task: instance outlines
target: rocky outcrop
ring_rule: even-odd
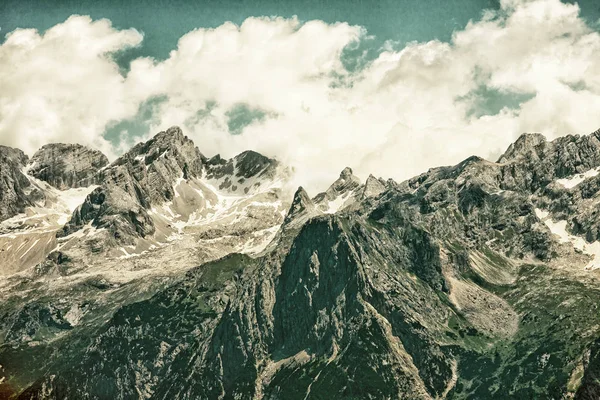
[[[556,179],[566,177],[587,171],[600,165],[600,133],[595,132],[589,135],[582,136],[578,135],[568,135],[548,142],[542,134],[524,134],[499,158],[498,163],[502,165],[501,172],[501,185],[503,189],[516,190],[537,190],[546,186]]]
[[[374,197],[380,194],[385,191],[386,187],[386,182],[380,179],[375,178],[373,175],[369,175],[365,183],[362,194],[362,198]]]
[[[43,193],[36,187],[32,185],[23,171],[28,161],[28,157],[20,150],[4,146],[0,146],[0,222],[23,212],[27,207],[44,198]]]
[[[295,193],[289,210],[286,216],[284,221],[284,225],[288,225],[293,221],[300,221],[305,222],[309,218],[317,214],[317,210],[315,205],[303,187],[299,187]]]
[[[102,185],[91,193],[84,202],[74,213],[70,221],[63,229],[63,234],[67,235],[90,223],[97,228],[106,228],[117,242],[131,244],[132,239],[138,237],[143,238],[155,232],[155,227],[149,212],[153,206],[172,200],[175,196],[174,185],[178,179],[188,179],[201,176],[205,158],[190,139],[184,136],[180,128],[174,127],[156,135],[153,139],[135,146],[127,153],[118,159],[103,171]]]
[[[315,203],[321,203],[325,201],[332,201],[339,197],[352,191],[359,187],[361,183],[360,179],[354,175],[352,169],[347,166],[340,174],[339,178],[324,192],[317,194],[314,199]]]
[[[89,224],[98,229],[105,229],[109,232],[112,244],[131,245],[138,239],[145,239],[157,234],[157,223],[164,230],[173,229],[172,224],[177,212],[184,222],[196,211],[199,215],[207,214],[209,205],[214,208],[213,214],[219,206],[219,198],[207,187],[213,187],[217,191],[243,196],[260,195],[256,205],[246,204],[246,213],[257,220],[262,220],[265,229],[282,216],[278,214],[266,216],[267,210],[260,201],[264,196],[268,201],[278,196],[265,194],[276,179],[286,177],[287,170],[274,160],[251,151],[244,152],[228,160],[222,159],[219,155],[208,160],[178,127],[172,127],[146,142],[137,145],[102,171],[102,185],[96,189],[74,213],[69,223],[64,227],[62,235],[66,236]],[[232,223],[215,226],[202,234],[205,239],[225,234],[240,235],[257,224],[236,224]],[[171,215],[158,221],[153,209],[162,207],[169,204],[177,208],[170,211]],[[187,205],[176,188],[183,183],[186,188],[181,191],[193,204]]]
[[[278,174],[281,167],[280,163],[276,160],[267,157],[253,151],[245,151],[234,157],[232,159],[226,160],[217,155],[213,157],[206,162],[205,178],[212,181],[216,181],[219,189],[246,194],[252,193],[263,188],[260,187],[266,182],[272,181]],[[282,171],[283,175],[289,174],[287,171]]]
[[[62,190],[73,188],[86,187],[100,184],[102,180],[100,170],[109,164],[108,160],[106,156],[99,151],[77,144],[65,144],[58,143],[45,145],[33,155],[29,163],[28,174],[47,183],[56,188]]]
[[[339,178],[324,192],[317,194],[313,199],[313,201],[320,210],[324,212],[334,212],[353,202],[358,192],[357,191],[361,185],[360,179],[354,175],[352,169],[347,166],[340,174]]]

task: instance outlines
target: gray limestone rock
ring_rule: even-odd
[[[175,195],[173,185],[179,179],[187,179],[201,176],[205,158],[190,139],[184,136],[180,128],[174,127],[159,133],[149,141],[137,145],[106,168],[103,172],[102,185],[89,195],[81,206],[75,210],[71,219],[63,230],[63,235],[68,235],[80,229],[90,221],[95,228],[107,228],[116,242],[131,244],[132,239],[138,237],[143,238],[155,232],[155,226],[149,214],[151,207],[173,199]]]
[[[299,187],[295,193],[289,210],[286,216],[284,221],[284,225],[288,225],[293,221],[305,221],[318,213],[317,209],[315,205],[303,187]]]
[[[36,187],[32,185],[23,171],[28,161],[28,157],[20,150],[4,146],[0,146],[0,221],[10,218],[17,214],[24,212],[25,208],[44,198],[43,193]]]
[[[48,183],[52,186],[62,190],[71,188],[86,187],[100,184],[102,180],[100,172],[108,163],[107,157],[99,151],[77,144],[67,144],[58,143],[45,145],[34,154],[30,161],[28,173],[32,176]]]
[[[386,182],[381,179],[376,178],[370,174],[367,179],[364,186],[362,194],[362,198],[372,197],[376,196],[385,191],[386,187]]]
[[[331,185],[326,191],[318,194],[313,199],[313,201],[321,211],[327,211],[330,207],[330,203],[342,198],[345,200],[339,206],[343,207],[346,200],[350,203],[354,202],[354,197],[358,194],[357,190],[361,185],[360,179],[354,175],[352,169],[347,166],[340,174],[339,178],[334,182]]]
[[[273,179],[277,174],[281,164],[276,160],[272,159],[253,151],[246,151],[228,160],[222,159],[219,154],[206,161],[206,166],[205,177],[211,180],[218,181],[218,189],[247,194],[259,189],[264,182]]]

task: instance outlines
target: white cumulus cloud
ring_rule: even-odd
[[[77,142],[99,148],[110,154],[112,150],[110,144],[101,136],[109,121],[121,119],[135,114],[139,104],[135,91],[130,89],[110,54],[140,44],[143,38],[137,30],[115,30],[107,20],[92,21],[90,17],[75,16],[41,34],[34,29],[18,29],[8,34],[0,49],[0,143],[20,148],[30,154],[44,144],[51,142]]]
[[[346,165],[364,178],[368,173],[403,180],[436,165],[455,163],[473,154],[493,159],[523,131],[543,132],[550,138],[570,133],[587,133],[600,127],[600,35],[581,19],[578,6],[554,0],[502,0],[498,11],[486,11],[483,16],[455,33],[449,42],[410,43],[402,48],[388,42],[376,58],[357,71],[344,69],[344,49],[366,39],[366,29],[344,23],[328,24],[321,21],[300,22],[295,18],[249,18],[239,26],[228,22],[214,29],[199,28],[184,35],[166,60],[139,58],[132,61],[130,71],[123,76],[109,54],[139,44],[143,37],[135,30],[115,30],[107,20],[93,21],[86,17],[73,17],[43,34],[25,29],[10,33],[0,50],[0,142],[30,151],[46,141],[77,141],[107,149],[108,145],[102,135],[109,123],[133,117],[143,102],[159,97],[147,137],[172,125],[180,125],[207,156],[219,153],[227,157],[250,148],[278,158],[297,169],[297,182],[315,192],[327,186]],[[133,137],[123,135],[121,148],[132,143]]]

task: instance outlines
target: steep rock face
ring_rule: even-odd
[[[95,228],[106,228],[117,241],[129,242],[132,237],[145,237],[155,232],[155,227],[149,213],[152,206],[172,200],[176,196],[173,188],[177,179],[187,179],[201,176],[204,157],[190,140],[176,126],[156,135],[153,139],[137,145],[103,171],[102,185],[89,195],[85,202],[75,211],[71,220],[64,228],[65,235],[80,229],[90,221]]]
[[[326,199],[330,201],[334,200],[341,195],[348,193],[360,186],[361,183],[359,178],[354,175],[352,169],[347,166],[340,174],[339,178],[324,192],[317,195],[314,199],[315,203],[319,203]]]
[[[341,173],[339,178],[324,192],[317,194],[312,200],[319,211],[326,213],[333,213],[346,208],[370,197],[375,197],[382,193],[387,189],[394,188],[398,188],[398,184],[391,179],[387,181],[370,175],[363,185],[358,177],[354,175],[352,169],[347,166]]]
[[[367,270],[372,260],[361,259],[365,250],[358,224],[349,231],[343,226],[350,221],[333,216],[323,216],[309,222],[293,240],[286,256],[268,255],[257,260],[235,255],[194,270],[185,280],[144,303],[132,305],[119,312],[102,331],[86,357],[76,359],[51,381],[39,381],[23,394],[23,398],[45,388],[51,396],[80,396],[86,393],[97,393],[116,398],[131,398],[139,391],[159,397],[188,398],[256,398],[288,398],[309,392],[316,397],[329,393],[337,398],[354,398],[358,392],[378,397],[400,397],[429,398],[428,390],[435,393],[442,391],[451,376],[450,361],[416,324],[414,328],[407,327],[406,339],[400,340],[393,334],[394,328],[382,313],[392,313],[398,320],[418,318],[421,307],[411,310],[401,305],[408,299],[424,291],[429,298],[433,288],[410,284],[394,302],[400,309],[379,309],[381,301],[374,298],[391,289],[379,286],[388,279],[374,279]],[[438,378],[442,367],[442,378],[432,384],[434,378],[419,370],[417,364],[424,371],[429,367]],[[447,310],[426,316],[433,322],[438,318],[446,318]],[[166,383],[184,375],[190,377],[177,386]],[[431,308],[443,307],[433,295]],[[397,290],[406,285],[399,280],[392,283]],[[401,265],[396,273],[408,273]],[[142,353],[147,361],[138,364]]]
[[[558,138],[551,142],[547,142],[544,136],[537,134],[524,134],[499,158],[498,163],[502,164],[502,188],[513,190],[521,189],[537,190],[547,185],[557,178],[563,178],[587,171],[600,165],[600,133],[595,132],[587,136],[571,135]]]
[[[582,374],[581,380],[581,384],[577,390],[575,397],[575,399],[584,400],[592,400],[600,397],[600,339],[594,342],[583,357],[581,367],[578,374]]]
[[[317,194],[313,199],[313,201],[322,212],[334,212],[348,204],[353,202],[356,194],[355,192],[361,185],[360,179],[354,175],[352,169],[347,166],[340,174],[339,178],[324,192]]]
[[[546,146],[548,143],[544,135],[537,133],[524,133],[513,143],[509,147],[502,156],[498,159],[498,163],[504,163],[515,160],[524,161],[528,158],[532,158],[538,161]]]
[[[291,206],[286,216],[284,221],[284,225],[288,225],[293,221],[300,221],[305,222],[309,218],[315,215],[317,211],[316,207],[306,191],[300,186],[295,193],[292,202]]]
[[[24,211],[26,207],[33,205],[37,201],[43,199],[43,193],[37,188],[32,185],[23,172],[29,158],[20,150],[4,146],[0,146],[0,222]]]
[[[247,194],[252,193],[261,188],[265,181],[269,181],[276,177],[280,163],[275,160],[262,155],[253,151],[246,151],[228,160],[222,159],[219,154],[206,161],[206,171],[205,178],[217,182],[218,189]]]
[[[104,167],[108,165],[108,160],[106,156],[99,151],[77,144],[65,144],[58,143],[45,145],[33,155],[30,161],[28,172],[31,176],[46,182],[58,189],[62,190],[73,188],[86,187],[99,184],[102,179],[99,171]]]
[[[386,187],[386,183],[383,181],[374,177],[373,175],[369,175],[365,183],[362,194],[362,199],[376,196],[385,191]]]
[[[229,242],[242,244],[247,239],[247,251],[260,248],[263,241],[272,238],[274,226],[280,224],[283,217],[279,208],[287,206],[287,202],[279,201],[282,183],[290,172],[277,161],[251,151],[244,152],[228,160],[224,160],[219,155],[207,160],[194,144],[178,127],[173,127],[146,142],[137,145],[102,171],[102,185],[89,195],[83,204],[74,212],[70,221],[63,229],[62,236],[68,236],[88,225],[107,234],[105,250],[131,245],[129,254],[136,254],[171,241],[189,227],[199,240],[219,240],[226,236]]]

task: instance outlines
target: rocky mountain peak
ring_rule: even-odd
[[[213,166],[214,165],[221,165],[226,163],[227,161],[227,160],[222,158],[220,154],[217,154],[215,155],[206,161],[206,164],[209,165]]]
[[[138,144],[114,162],[103,171],[102,186],[94,191],[86,200],[84,204],[75,211],[71,220],[64,228],[64,234],[70,234],[90,222],[95,226],[109,229],[115,239],[127,242],[137,235],[143,237],[155,233],[155,227],[149,212],[153,205],[157,205],[174,199],[175,195],[174,185],[180,179],[187,179],[201,177],[203,170],[203,163],[206,158],[202,155],[191,139],[183,135],[180,127],[172,127],[155,135],[152,139]]]
[[[43,198],[43,194],[34,188],[23,171],[28,161],[27,155],[22,151],[18,149],[0,145],[0,222],[24,211],[26,207]]]
[[[223,159],[219,154],[206,161],[205,165],[204,176],[208,179],[215,182],[219,189],[246,194],[252,193],[253,191],[260,190],[274,181],[279,178],[285,178],[289,172],[286,168],[281,166],[279,162],[254,151],[245,151],[230,159]]]
[[[256,204],[250,206],[252,215],[264,212],[260,205],[277,197],[277,193],[265,194],[277,186],[275,180],[280,178],[278,162],[253,151],[246,151],[226,161],[218,155],[208,159],[200,152],[191,139],[184,135],[179,127],[172,127],[147,141],[136,145],[104,170],[102,183],[73,214],[71,221],[64,226],[63,235],[69,235],[91,222],[93,227],[107,229],[115,240],[113,244],[130,245],[141,240],[152,241],[157,235],[163,240],[173,232],[175,221],[180,226],[191,218],[198,219],[210,212],[220,213],[237,201],[232,195],[239,197],[258,195]],[[279,213],[266,219],[266,223],[284,217]]]
[[[296,191],[293,197],[292,203],[283,223],[288,224],[293,221],[304,217],[305,218],[311,216],[316,211],[316,207],[314,203],[304,188],[301,185]]]
[[[14,148],[6,146],[0,145],[0,162],[9,165],[19,167],[23,167],[27,164],[28,160],[28,156],[24,152],[19,149]]]
[[[315,202],[320,202],[323,198],[327,198],[329,200],[333,200],[339,196],[349,192],[355,189],[361,185],[361,181],[358,177],[354,175],[352,169],[347,167],[342,170],[338,179],[332,183],[332,184],[325,192],[318,194],[315,198]]]
[[[349,167],[345,167],[341,172],[339,178],[334,182],[330,188],[336,188],[338,191],[343,188],[353,188],[360,184],[360,179],[353,174],[353,170]]]
[[[176,126],[172,126],[164,131],[162,131],[156,134],[147,142],[150,147],[154,146],[165,147],[172,145],[182,145],[191,140],[184,135],[180,127]]]
[[[91,149],[85,146],[77,144],[69,144],[56,143],[45,145],[36,152],[32,158],[29,164],[28,174],[36,178],[46,182],[57,189],[62,190],[73,188],[86,187],[97,184],[101,181],[101,177],[97,172],[102,168],[108,165],[108,159],[104,154],[97,150]]]
[[[328,213],[329,212],[334,212],[344,207],[345,204],[353,202],[356,194],[355,191],[361,187],[361,182],[359,178],[353,174],[352,168],[347,167],[342,170],[338,179],[332,183],[327,190],[316,195],[313,199],[313,201],[321,211]]]
[[[254,151],[245,151],[234,157],[234,160],[236,168],[236,176],[247,178],[257,175],[259,173],[263,173],[267,174],[272,173],[277,166],[279,162]]]
[[[498,163],[505,163],[523,157],[533,157],[538,158],[538,149],[543,148],[547,141],[544,135],[540,133],[523,133],[515,142],[511,144],[504,154],[498,159]]]
[[[370,174],[367,179],[364,186],[363,191],[363,198],[365,198],[379,195],[381,193],[386,189],[385,183],[378,179],[374,175]]]
[[[151,139],[145,142],[140,143],[135,146],[128,152],[112,164],[119,165],[137,163],[142,163],[147,166],[152,164],[159,159],[164,159],[158,164],[169,164],[176,169],[185,169],[186,174],[193,176],[201,176],[203,163],[206,159],[195,145],[193,141],[183,134],[179,127],[175,126],[157,134]],[[163,161],[166,159],[170,161]]]
[[[350,167],[346,167],[341,171],[340,176],[340,178],[343,179],[347,179],[352,177],[353,175],[353,171]]]
[[[588,171],[600,165],[600,141],[596,133],[588,135],[566,135],[547,142],[541,134],[531,134],[523,135],[513,144],[509,147],[505,154],[499,160],[502,172],[502,189],[537,189],[544,187],[558,178],[563,178]]]

